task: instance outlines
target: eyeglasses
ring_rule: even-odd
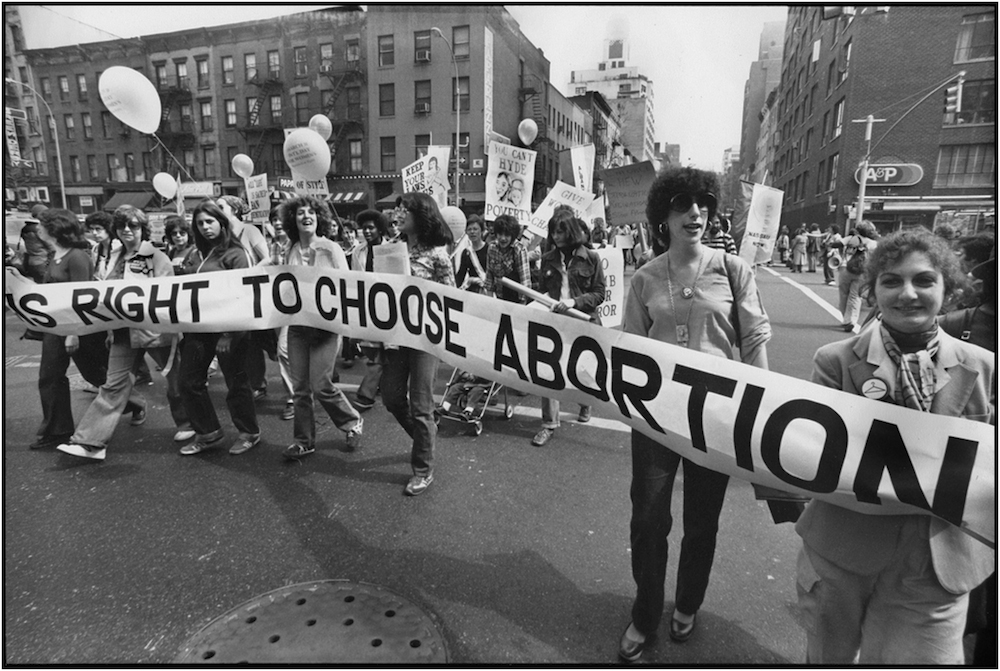
[[[132,230],[142,230],[142,223],[135,221],[119,221],[115,223],[115,227],[120,229],[127,227]]]
[[[672,197],[669,204],[672,211],[679,212],[686,212],[690,210],[693,204],[697,203],[698,207],[707,209],[711,211],[717,208],[717,199],[715,195],[710,192],[699,194],[680,193]]]
[[[171,237],[180,236],[186,236],[188,232],[181,230],[176,230],[170,233]]]

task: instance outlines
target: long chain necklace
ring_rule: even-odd
[[[689,341],[689,321],[691,312],[693,308],[692,303],[688,303],[688,308],[683,324],[680,323],[674,301],[671,275],[670,258],[667,254],[667,270],[668,294],[671,306],[671,310],[675,320],[676,337],[678,345],[686,347]],[[681,285],[681,296],[686,299],[690,299],[694,297],[697,282],[703,272],[706,254],[703,251],[700,259],[698,271],[690,287]]]

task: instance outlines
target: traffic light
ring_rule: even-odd
[[[960,80],[946,89],[945,114],[956,114],[961,112],[962,84],[962,80]]]

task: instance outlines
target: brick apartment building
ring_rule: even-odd
[[[823,20],[823,6],[791,7],[786,25],[781,81],[771,113],[775,148],[772,185],[785,191],[782,224],[791,227],[804,223],[835,224],[842,230],[849,226],[859,187],[855,174],[865,151],[865,124],[851,122],[871,115],[885,122],[874,124],[870,164],[898,168],[874,173],[867,183],[865,215],[883,232],[916,225],[932,228],[935,220],[964,214],[978,221],[995,221],[996,193],[996,12],[993,6],[932,5],[892,6],[887,13],[858,6],[856,15]],[[965,70],[961,113],[945,114],[945,83]]]

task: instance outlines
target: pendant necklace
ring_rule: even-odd
[[[678,345],[683,347],[687,347],[689,340],[689,330],[688,323],[693,306],[689,302],[687,312],[683,324],[680,323],[674,301],[671,276],[670,259],[669,254],[667,257],[667,270],[668,294],[672,311],[675,321],[676,337]],[[705,253],[703,252],[700,259],[698,271],[690,287],[681,285],[681,296],[685,299],[690,299],[694,297],[696,284],[702,273],[704,268],[705,258]]]

